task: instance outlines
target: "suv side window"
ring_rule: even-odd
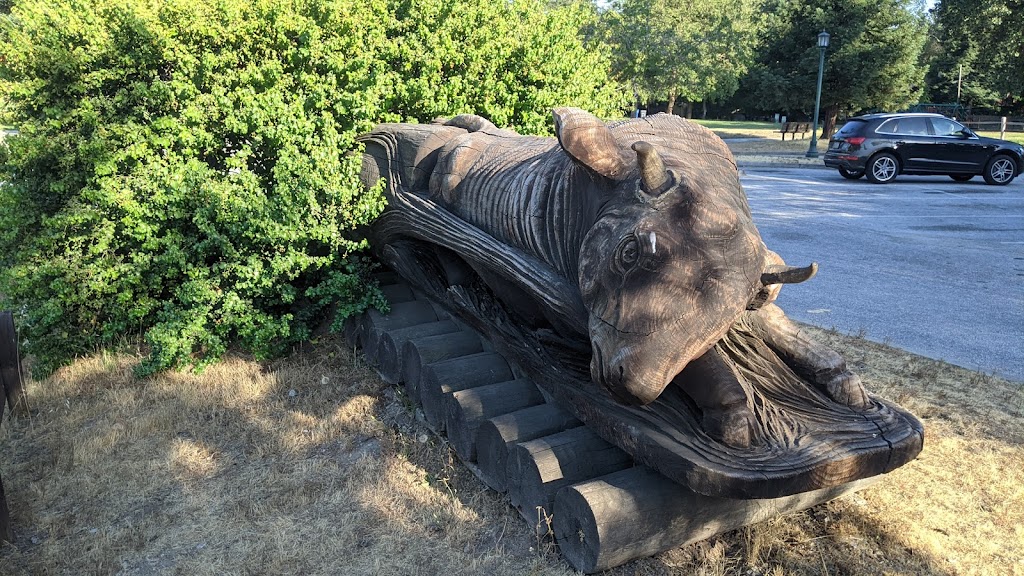
[[[931,122],[935,135],[940,136],[960,136],[963,129],[963,126],[958,123],[948,119],[942,118],[932,118]]]
[[[901,118],[898,124],[898,133],[900,134],[920,136],[929,134],[929,131],[926,118],[917,117]]]
[[[898,120],[896,119],[891,119],[886,121],[875,130],[876,133],[893,134],[897,132]]]

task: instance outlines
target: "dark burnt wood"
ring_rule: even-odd
[[[474,463],[477,459],[476,448],[477,432],[485,418],[505,414],[544,403],[545,399],[535,384],[527,379],[516,379],[452,392],[445,394],[445,427],[449,442],[463,460]]]
[[[402,358],[403,366],[402,377],[408,396],[422,403],[420,389],[421,380],[428,367],[433,363],[478,353],[483,351],[483,344],[480,338],[476,333],[465,330],[456,332],[423,337],[409,340],[403,345]]]
[[[477,464],[483,480],[494,489],[500,492],[507,491],[507,465],[509,452],[515,444],[539,438],[580,426],[582,423],[568,412],[551,403],[547,403],[490,418],[481,422],[476,435],[476,446]]]
[[[442,319],[432,305],[426,300],[415,301],[417,300],[391,303],[390,309],[386,314],[373,309],[367,311],[360,325],[360,332],[359,341],[367,358],[371,363],[376,364],[377,360],[376,354],[379,341],[382,334],[390,330],[431,322]]]
[[[13,312],[3,310],[0,314],[0,380],[7,402],[12,414],[27,415],[28,411],[27,399],[24,394],[21,373],[21,367],[18,349],[18,338],[13,319]],[[2,416],[2,409],[0,409],[0,416]]]
[[[809,341],[772,305],[781,281],[806,278],[810,273],[787,272],[781,258],[765,248],[755,230],[728,149],[708,131],[666,116],[605,126],[580,110],[557,111],[555,129],[562,141],[517,137],[469,116],[444,126],[385,125],[367,137],[362,178],[369,184],[385,176],[388,208],[372,227],[370,237],[376,254],[406,280],[478,332],[551,397],[600,436],[675,481],[703,495],[738,499],[774,498],[841,484],[890,471],[915,457],[924,443],[921,423],[895,405],[866,395],[859,381],[823,347]],[[673,333],[669,339],[650,338],[664,329]]]
[[[886,401],[872,397],[868,409],[858,410],[834,402],[816,387],[798,377],[771,349],[750,330],[750,311],[715,348],[741,372],[757,425],[750,448],[736,448],[708,435],[702,424],[702,415],[695,402],[674,384],[655,402],[643,407],[622,405],[588,379],[586,352],[546,332],[532,330],[518,322],[480,285],[470,288],[446,286],[422,260],[430,255],[414,247],[397,245],[386,251],[390,264],[428,292],[445,301],[465,323],[486,335],[497,351],[506,356],[576,418],[580,419],[606,440],[627,450],[635,459],[655,469],[667,477],[705,495],[732,498],[774,498],[846,483],[890,471],[915,458],[923,446],[923,429],[915,417]]]
[[[646,557],[777,516],[796,512],[860,489],[876,481],[876,477],[780,498],[744,500],[704,496],[670,481],[646,466],[637,466],[560,489],[554,499],[553,530],[561,553],[576,569],[589,574],[613,568],[639,557]]]
[[[517,444],[509,452],[506,475],[509,500],[529,523],[554,513],[553,502],[556,493],[560,488],[630,467],[634,463],[629,455],[596,435],[589,427],[583,426]]]
[[[0,421],[4,417],[5,407],[9,407],[12,415],[16,414],[27,415],[28,411],[28,404],[22,387],[20,357],[18,350],[18,341],[12,311],[0,311],[0,391],[4,392],[0,400]],[[2,478],[0,476],[0,541],[13,542],[13,536],[9,510]]]
[[[514,376],[506,360],[499,354],[491,352],[475,352],[468,348],[463,348],[468,354],[442,358],[423,366],[417,387],[419,401],[427,422],[441,431],[445,431],[446,405],[446,396],[456,391],[465,390],[496,383],[510,381]]]
[[[13,534],[9,510],[3,484],[2,476],[0,476],[0,541],[13,542]],[[2,411],[3,406],[0,406],[0,411]]]
[[[404,328],[389,330],[383,333],[378,340],[376,355],[378,370],[384,380],[392,384],[396,384],[402,381],[403,362],[402,353],[406,342],[415,339],[457,332],[462,329],[452,320],[438,320]]]

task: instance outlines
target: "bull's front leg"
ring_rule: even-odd
[[[755,312],[746,312],[744,322],[751,331],[762,339],[795,373],[815,386],[834,401],[855,408],[866,408],[869,404],[869,399],[859,377],[848,369],[844,358],[837,352],[815,341],[785,316],[784,312],[775,304],[769,303]]]
[[[689,363],[686,367],[673,381],[691,398],[701,411],[701,426],[708,435],[721,442],[737,448],[748,448],[756,442],[755,429],[757,422],[748,404],[747,396],[742,386],[734,364],[715,346]]]

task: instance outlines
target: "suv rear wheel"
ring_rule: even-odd
[[[986,182],[991,185],[1005,185],[1012,181],[1015,175],[1016,167],[1014,160],[1011,157],[1004,154],[999,154],[990,159],[986,167],[983,176]]]
[[[866,173],[868,180],[874,183],[889,183],[895,179],[899,171],[899,161],[894,155],[887,153],[880,153],[872,158],[868,163]]]

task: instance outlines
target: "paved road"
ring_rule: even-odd
[[[805,284],[784,287],[778,303],[793,319],[863,336],[930,357],[1024,382],[1024,176],[1005,187],[988,186],[978,177],[967,183],[956,183],[944,177],[900,177],[891,185],[873,185],[863,180],[847,181],[831,170],[799,168],[743,168],[742,178],[759,229],[767,245],[793,265],[817,261],[821,267],[816,278]]]

